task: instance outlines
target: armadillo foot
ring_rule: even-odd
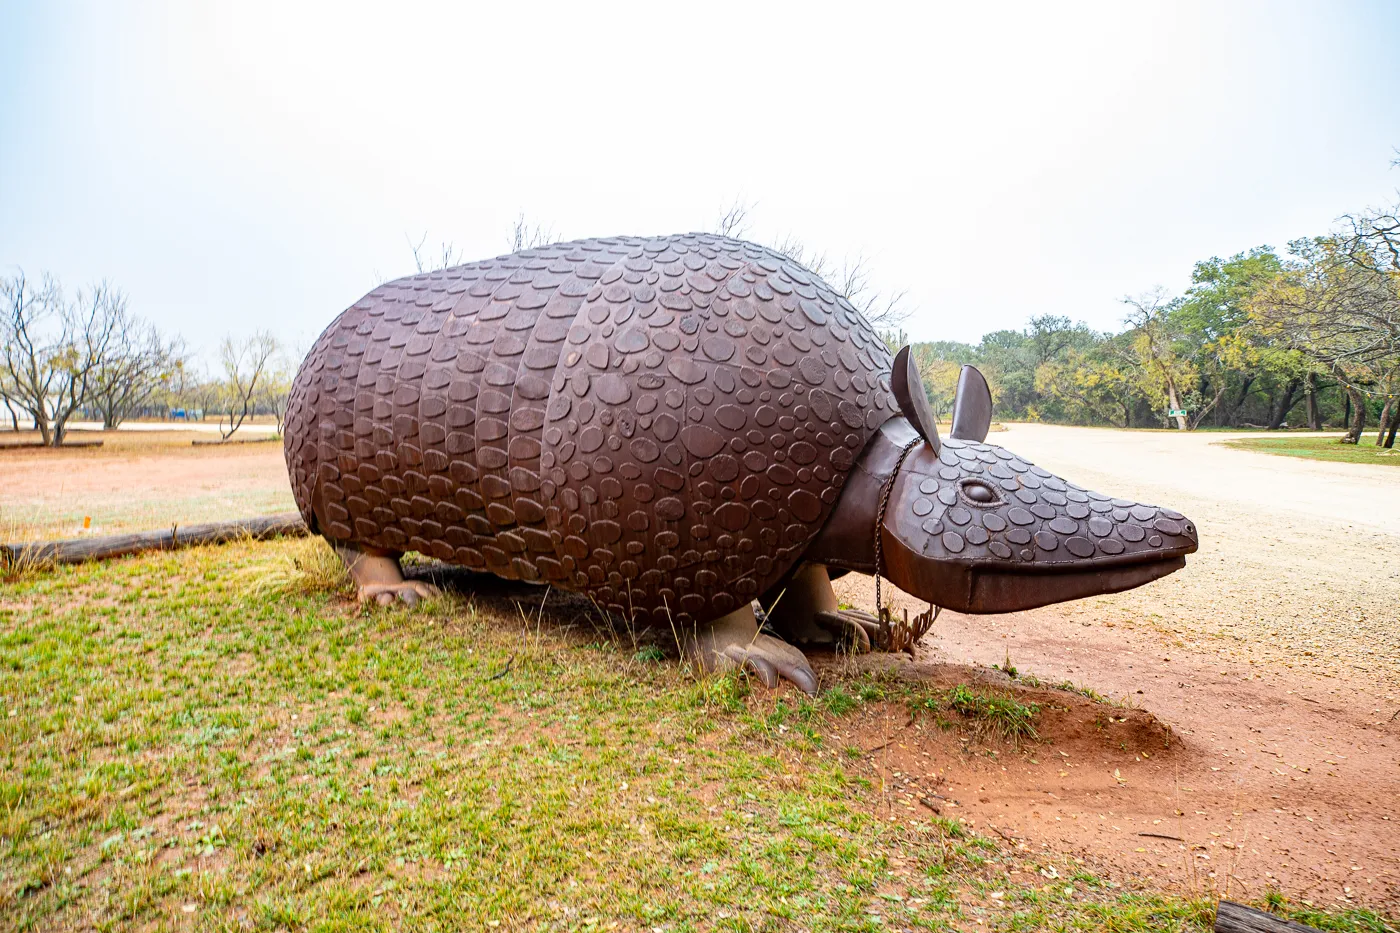
[[[829,633],[836,642],[854,653],[865,653],[872,650],[872,645],[878,645],[880,628],[878,620],[870,614],[856,610],[831,610],[814,613],[813,621],[817,626]]]
[[[423,600],[439,594],[437,588],[421,581],[406,581],[402,574],[398,554],[373,550],[342,542],[331,542],[337,554],[345,564],[348,572],[358,589],[358,600],[362,604],[371,600],[382,606],[390,605],[397,599],[411,607]]]
[[[736,669],[753,671],[767,687],[776,687],[780,679],[787,680],[809,695],[817,693],[817,678],[802,652],[781,639],[759,633],[757,623],[751,606],[745,606],[706,626],[701,627],[685,638],[682,646],[683,654],[705,671],[719,671]]]
[[[807,562],[801,565],[781,592],[768,612],[767,624],[789,643],[820,648],[840,647],[859,653],[870,651],[879,629],[877,620],[865,613],[840,609],[825,564]]]
[[[359,587],[358,601],[362,604],[372,599],[379,605],[384,606],[390,605],[397,599],[412,607],[417,605],[421,600],[431,598],[439,593],[438,589],[430,584],[419,581],[405,581],[398,584],[370,584]]]

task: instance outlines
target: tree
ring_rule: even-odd
[[[872,286],[869,264],[864,254],[847,257],[839,265],[830,261],[826,254],[810,248],[800,239],[790,233],[767,247],[806,269],[824,281],[882,335],[892,334],[913,312],[905,304],[906,292],[885,292]],[[743,238],[750,228],[751,205],[737,198],[715,221],[711,231],[721,236]]]
[[[748,232],[750,225],[748,219],[750,208],[746,201],[737,198],[718,218],[714,226],[714,232],[722,236],[742,239]]]
[[[461,252],[449,241],[443,241],[436,257],[424,249],[427,237],[426,231],[416,245],[406,237],[414,259],[416,269],[419,274],[443,270],[461,264],[462,260]]]
[[[1122,335],[1099,342],[1089,349],[1071,347],[1042,364],[1036,371],[1036,390],[1048,398],[1057,401],[1063,420],[1081,423],[1106,422],[1116,427],[1133,427],[1135,407],[1142,399],[1135,363],[1135,352],[1131,342]]]
[[[265,410],[275,417],[277,435],[282,434],[294,373],[285,356],[280,353],[267,365],[256,399],[257,407]]]
[[[1192,273],[1192,284],[1171,314],[1197,373],[1196,394],[1202,402],[1191,417],[1194,428],[1213,410],[1219,412],[1217,423],[1236,421],[1251,395],[1261,392],[1268,395],[1272,428],[1283,421],[1302,387],[1302,373],[1296,356],[1276,352],[1268,335],[1250,326],[1248,307],[1252,295],[1282,270],[1282,260],[1266,245],[1223,259],[1215,257],[1197,263]]]
[[[828,260],[826,254],[810,250],[796,237],[789,235],[769,248],[808,270],[826,282],[839,296],[843,298],[879,333],[889,333],[909,318],[912,312],[905,304],[906,292],[884,292],[874,287],[871,281],[868,261],[862,253],[843,259],[839,265]]]
[[[1261,329],[1280,338],[1318,368],[1333,376],[1351,399],[1352,415],[1345,441],[1356,444],[1365,428],[1369,395],[1378,388],[1383,396],[1400,383],[1400,273],[1390,271],[1383,242],[1375,250],[1345,236],[1293,241],[1289,250],[1298,258],[1261,290],[1250,310]]]
[[[555,234],[552,228],[536,223],[531,225],[523,212],[517,216],[508,239],[511,252],[533,249],[554,244],[560,242],[562,238]]]
[[[0,280],[0,370],[5,374],[0,384],[7,406],[28,413],[46,445],[60,446],[66,437],[68,421],[88,401],[94,374],[106,359],[125,308],[125,295],[104,282],[79,291],[72,302],[67,301],[57,280],[47,274],[35,288],[22,271]]]
[[[1180,351],[1181,335],[1171,312],[1177,303],[1168,299],[1163,289],[1155,289],[1135,298],[1122,299],[1131,308],[1125,320],[1134,333],[1133,344],[1140,368],[1141,381],[1150,397],[1166,398],[1169,408],[1168,417],[1175,419],[1178,430],[1188,430],[1186,415],[1170,413],[1184,411],[1185,393],[1195,380],[1197,373],[1189,358]]]
[[[178,337],[165,339],[153,325],[129,314],[124,304],[114,310],[113,333],[107,353],[93,372],[87,406],[101,415],[104,430],[113,430],[147,404],[183,365],[184,345]]]
[[[270,364],[279,347],[276,337],[265,331],[237,341],[231,336],[225,337],[220,348],[220,358],[224,374],[223,407],[227,414],[227,423],[220,417],[219,428],[222,439],[226,440],[236,432],[255,408],[254,397],[262,386]]]
[[[19,420],[19,408],[11,401],[17,394],[17,388],[12,384],[7,368],[0,368],[0,404],[3,404],[12,426],[12,430],[16,432],[20,431]],[[0,329],[0,337],[4,336],[4,331]]]

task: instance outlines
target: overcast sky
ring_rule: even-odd
[[[706,230],[736,198],[752,204],[750,239],[795,236],[835,258],[864,254],[880,288],[908,291],[913,339],[972,339],[1040,313],[1062,314],[1107,329],[1121,321],[1120,297],[1156,286],[1184,289],[1194,260],[1325,231],[1340,213],[1395,199],[1400,171],[1388,168],[1400,138],[1400,3],[837,4],[597,3],[384,4],[0,2],[0,267],[55,272],[71,285],[106,276],[128,292],[133,308],[209,351],[223,334],[266,328],[303,343],[378,281],[414,271],[406,238],[452,241],[470,260],[500,253],[519,213],[567,237]]]

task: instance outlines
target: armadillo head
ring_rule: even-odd
[[[984,379],[974,367],[963,367],[950,438],[940,439],[907,347],[896,357],[892,385],[905,417],[889,420],[867,447],[848,479],[834,513],[810,550],[810,559],[868,572],[874,561],[874,529],[882,498],[886,502],[879,528],[881,572],[900,589],[945,608],[972,613],[1007,612],[1132,588],[1179,570],[1198,545],[1195,525],[1178,512],[1083,489],[984,439],[990,426],[991,398]]]

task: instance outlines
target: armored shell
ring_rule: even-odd
[[[387,283],[345,311],[320,337],[297,374],[287,413],[285,452],[297,505],[310,526],[329,538],[394,551],[413,550],[467,567],[586,592],[600,604],[637,621],[704,622],[730,611],[778,582],[823,525],[857,456],[876,429],[899,410],[889,388],[890,354],[866,320],[812,273],[762,246],[717,236],[693,234],[656,238],[608,238],[563,243]]]

